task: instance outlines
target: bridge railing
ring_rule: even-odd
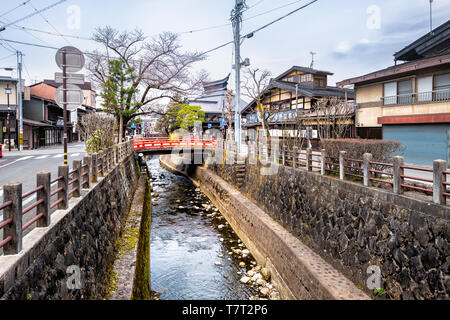
[[[38,229],[50,226],[51,222],[51,215],[57,210],[63,210],[69,208],[69,199],[81,197],[83,190],[89,190],[92,183],[96,183],[98,179],[113,169],[113,167],[133,152],[133,143],[129,141],[117,145],[86,157],[82,160],[73,160],[72,169],[67,165],[58,166],[57,178],[52,180],[49,171],[36,174],[36,188],[22,194],[22,183],[10,184],[3,186],[3,203],[0,203],[0,230],[4,233],[0,239],[0,254],[7,255],[14,255],[22,252],[22,242],[25,232],[35,225]],[[25,204],[35,197],[35,201],[23,208]],[[25,215],[37,212],[31,219]]]
[[[184,137],[152,137],[150,138],[139,138],[133,140],[133,147],[135,150],[146,149],[162,149],[185,148],[189,147],[194,148],[217,148],[218,144],[215,138],[210,138]]]

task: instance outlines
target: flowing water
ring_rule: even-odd
[[[245,274],[245,270],[238,265],[243,262],[250,266],[253,261],[251,256],[243,258],[232,254],[232,250],[236,248],[244,248],[243,244],[208,198],[186,177],[173,174],[159,166],[159,157],[153,157],[148,162],[153,190],[152,202],[151,255],[151,282],[152,290],[160,294],[159,298],[163,300],[246,300],[256,293],[254,289],[240,282],[241,277]]]

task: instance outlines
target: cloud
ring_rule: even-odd
[[[349,43],[350,42],[344,41],[340,41],[337,46],[334,50],[335,53],[342,54],[348,53],[350,51],[351,47]]]

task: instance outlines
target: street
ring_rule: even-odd
[[[50,172],[53,180],[56,177],[58,166],[63,164],[63,149],[62,145],[52,146],[52,147],[20,152],[14,151],[12,152],[4,151],[3,156],[0,160],[0,203],[3,203],[3,186],[7,184],[19,182],[22,183],[22,192],[25,193],[36,187],[36,174],[40,172]],[[80,160],[86,155],[85,148],[85,143],[77,142],[68,145],[69,157],[69,164],[72,168],[72,160]],[[23,205],[24,209],[29,204],[35,201],[36,195],[23,200]],[[0,220],[3,218],[0,213]]]

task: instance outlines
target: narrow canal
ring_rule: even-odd
[[[152,197],[151,261],[151,282],[152,290],[158,292],[160,300],[243,300],[254,299],[258,289],[257,283],[242,283],[242,278],[247,278],[245,273],[257,266],[251,255],[218,210],[200,190],[186,177],[174,174],[161,167],[159,163],[159,157],[153,157],[148,162],[153,190]]]

